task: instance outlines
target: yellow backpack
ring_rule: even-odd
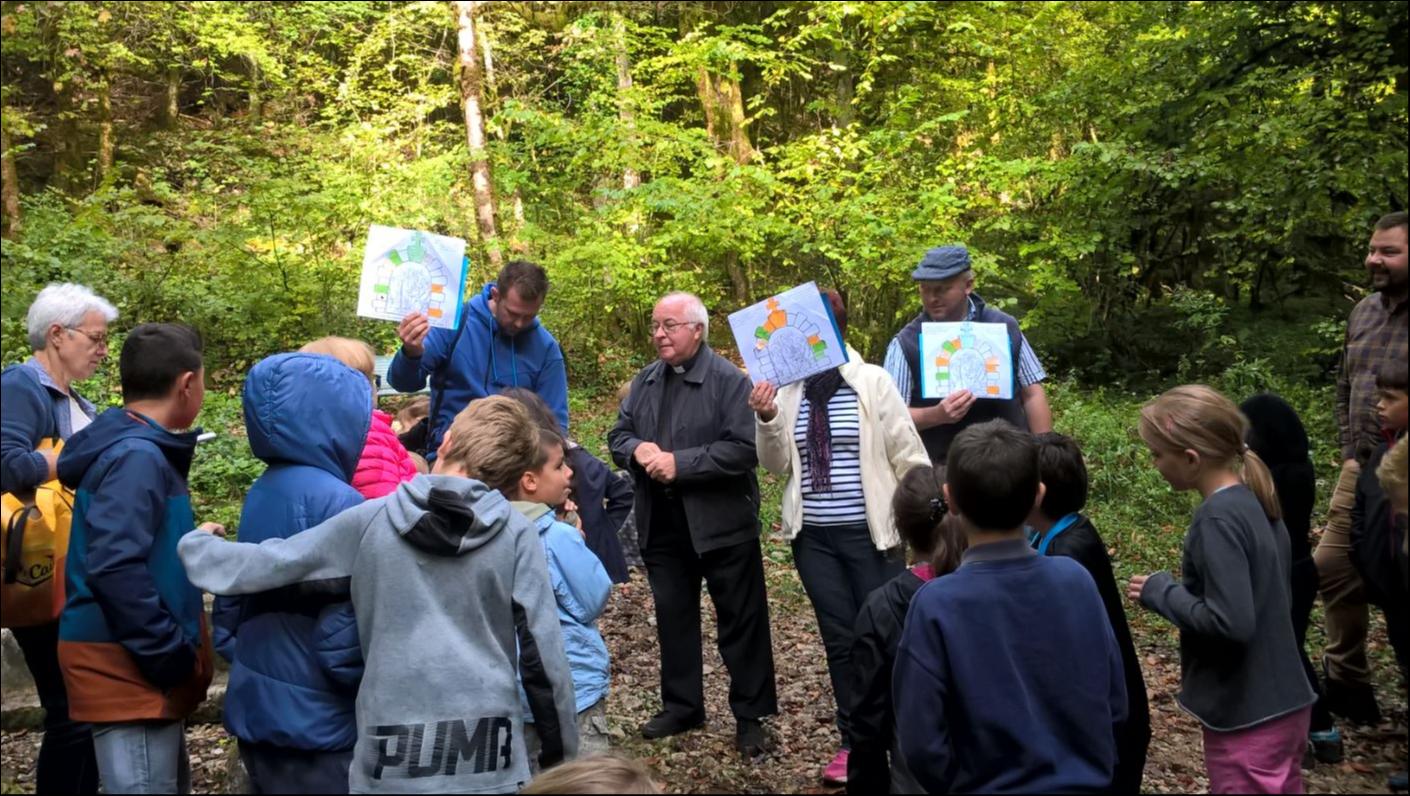
[[[74,493],[60,484],[57,479],[41,484],[31,495],[23,496],[7,492],[0,496],[0,533],[0,568],[3,572],[3,580],[0,584],[0,626],[8,628],[41,625],[57,620],[64,606],[64,563],[70,538]],[[63,442],[45,440],[37,450],[59,452]]]

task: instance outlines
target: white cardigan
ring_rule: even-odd
[[[858,399],[860,434],[860,462],[866,512],[873,542],[878,550],[890,550],[901,543],[892,521],[891,500],[901,477],[914,466],[931,464],[907,408],[889,375],[883,368],[865,363],[858,352],[847,345],[848,361],[839,368],[844,381],[856,392]],[[803,381],[798,381],[780,389],[776,398],[777,413],[772,421],[764,422],[756,415],[756,444],[760,464],[775,475],[790,474],[782,498],[782,531],[785,539],[793,540],[802,528],[801,459],[793,432],[803,397]]]

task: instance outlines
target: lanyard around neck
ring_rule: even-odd
[[[1068,529],[1078,521],[1080,515],[1075,512],[1067,515],[1056,522],[1043,536],[1038,546],[1037,551],[1039,555],[1047,555],[1047,550],[1054,538]]]

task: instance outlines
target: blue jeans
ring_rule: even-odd
[[[876,550],[867,524],[843,526],[816,526],[805,523],[792,544],[794,562],[805,590],[813,606],[824,646],[837,709],[837,723],[844,747],[849,745],[849,710],[854,698],[852,687],[851,651],[857,614],[870,593],[905,570],[903,552],[899,549],[886,552]]]
[[[92,728],[94,746],[103,787],[106,793],[159,794],[190,793],[190,773],[183,722],[150,721],[125,723],[93,723]]]

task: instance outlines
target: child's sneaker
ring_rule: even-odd
[[[823,782],[827,785],[845,785],[847,781],[849,752],[848,748],[841,748],[833,759],[826,767],[823,773]]]
[[[1325,731],[1314,731],[1309,734],[1310,746],[1313,754],[1318,762],[1329,764],[1340,763],[1344,757],[1342,737],[1338,728],[1334,727]]]

